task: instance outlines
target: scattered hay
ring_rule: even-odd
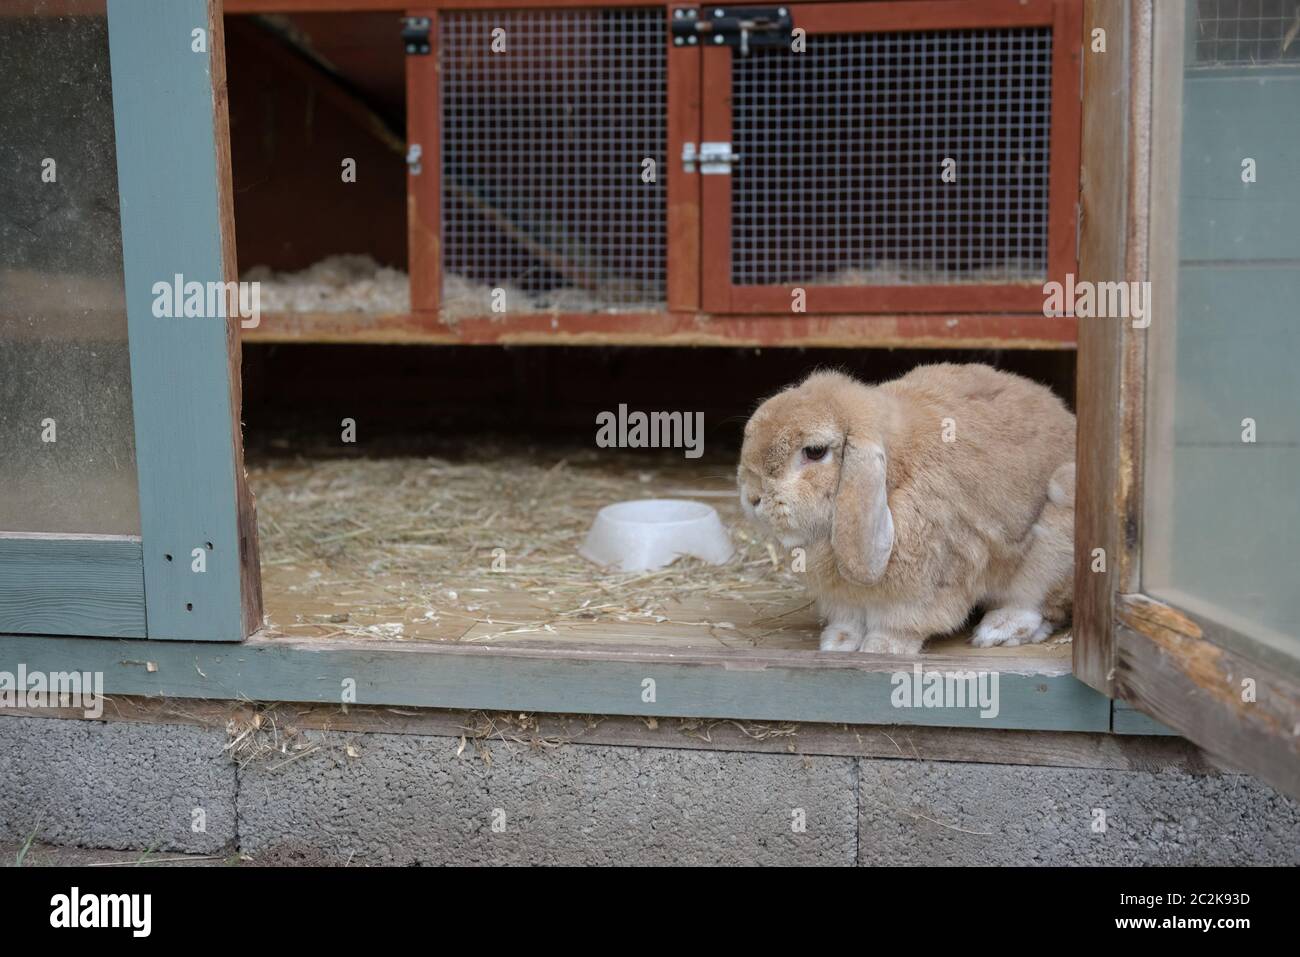
[[[404,313],[410,311],[409,282],[405,271],[382,266],[369,255],[347,254],[328,257],[299,272],[277,272],[261,264],[246,270],[240,278],[244,281],[259,283],[259,309],[264,312],[337,312]]]
[[[638,459],[585,449],[568,455],[526,455],[515,449],[481,449],[471,461],[442,458],[399,458],[269,462],[251,469],[248,477],[257,497],[264,579],[291,596],[292,616],[271,614],[270,632],[298,636],[477,641],[528,636],[549,641],[560,625],[684,625],[727,646],[753,646],[789,625],[791,612],[807,606],[800,577],[744,522],[735,499],[733,477],[681,459]],[[656,572],[632,573],[603,569],[576,554],[598,508],[616,501],[649,497],[699,498],[717,507],[738,551],[729,563],[717,567],[688,557]],[[700,618],[700,607],[719,608],[717,620]]]
[[[278,272],[262,264],[248,269],[241,277],[244,281],[259,282],[259,308],[264,312],[357,312],[375,314],[402,314],[410,311],[409,281],[406,271],[380,265],[372,256],[363,254],[332,255],[299,272]],[[451,326],[464,319],[482,317],[499,318],[507,314],[609,312],[663,309],[663,291],[647,284],[613,278],[601,280],[590,289],[562,287],[531,294],[512,282],[495,286],[475,282],[461,275],[446,273],[443,278],[440,321]],[[495,292],[500,289],[505,311],[500,313],[493,309]]]
[[[249,716],[232,717],[227,723],[226,729],[228,740],[223,749],[241,769],[253,762],[270,764],[272,770],[319,750],[323,745],[321,740],[314,740],[289,722],[276,705],[257,710]]]
[[[504,283],[496,287],[475,283],[460,275],[445,274],[443,281],[440,321],[451,326],[464,319],[481,317],[500,318],[507,314],[532,313],[613,313],[629,311],[658,311],[664,308],[663,291],[630,281],[612,279],[604,280],[590,289],[574,287],[559,287],[542,292],[529,293],[512,284]],[[505,312],[495,312],[493,305],[497,288],[500,293]]]
[[[678,719],[678,732],[685,736],[695,738],[709,744],[713,743],[712,733],[718,727],[735,728],[743,735],[755,741],[763,742],[775,739],[788,739],[786,750],[795,753],[800,724],[791,722],[745,722],[729,719]]]
[[[760,536],[741,514],[730,469],[669,455],[484,445],[463,456],[269,460],[248,473],[258,506],[267,636],[278,637],[519,644],[652,643],[667,648],[816,650],[820,627],[803,576],[789,569],[790,554]],[[613,502],[641,498],[684,498],[707,502],[717,509],[737,551],[727,564],[716,566],[689,557],[653,572],[629,573],[599,567],[576,553],[598,509]],[[990,657],[1025,655],[1068,661],[1072,634],[1066,628],[1039,645],[981,650]],[[968,630],[932,640],[927,655],[970,654]]]
[[[369,254],[343,254],[328,257],[301,271],[281,273],[261,264],[245,271],[241,279],[260,283],[259,308],[264,312],[357,312],[373,314],[400,314],[410,312],[409,278],[405,271],[381,265]],[[508,314],[613,313],[632,311],[658,311],[664,309],[664,291],[655,285],[620,277],[601,277],[586,288],[569,285],[530,293],[515,283],[484,284],[451,272],[444,275],[439,321],[450,326],[469,318],[500,318]],[[870,266],[852,267],[810,277],[801,284],[815,286],[890,286],[924,284],[961,285],[1040,281],[1043,271],[1040,264],[1012,261],[996,266],[963,270],[924,269],[883,260]],[[505,311],[494,310],[495,296],[500,296]]]
[[[1045,279],[1045,264],[1029,261],[1009,260],[996,265],[966,269],[927,268],[889,260],[883,260],[868,266],[848,267],[811,278],[804,284],[812,286],[890,286],[923,284],[954,285],[1017,283],[1037,283]]]

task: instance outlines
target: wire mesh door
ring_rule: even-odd
[[[438,308],[446,320],[513,314],[632,314],[664,310],[668,298],[667,191],[663,168],[667,138],[668,54],[663,6],[565,6],[556,9],[446,10],[430,13],[429,55],[408,57],[408,95],[414,120],[410,141],[420,143],[421,170],[411,178],[416,204],[412,239],[414,308]]]
[[[1081,21],[1078,0],[955,0],[948,2],[792,4],[780,43],[728,42],[718,35],[703,47],[702,150],[718,161],[701,164],[704,308],[716,313],[1042,312],[1043,283],[1072,271],[1076,256]],[[714,16],[726,8],[703,8],[700,17]]]

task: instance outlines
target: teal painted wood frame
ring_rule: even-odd
[[[244,483],[239,428],[238,319],[221,316],[163,318],[155,315],[156,284],[223,283],[235,277],[222,33],[219,0],[108,0],[108,21],[141,521],[143,585],[149,639],[238,641],[261,625],[255,529]]]
[[[1178,732],[1138,710],[1122,699],[1113,700],[1112,731],[1117,734],[1132,735],[1178,736]]]
[[[141,536],[0,535],[0,632],[238,642],[260,626],[260,590],[252,503],[244,482],[238,411],[240,405],[238,318],[160,318],[154,315],[155,283],[224,282],[236,278],[220,0],[108,0],[107,11],[141,531]]]
[[[75,635],[94,634],[123,638],[144,638],[146,631],[141,540],[133,536],[89,536],[6,533],[0,537],[0,627],[47,635]]]
[[[153,313],[158,283],[223,283],[236,278],[220,0],[108,0],[107,11],[141,531],[140,537],[0,534],[0,630],[39,634],[71,634],[197,641],[239,641],[260,627],[260,590],[252,503],[244,482],[239,416],[238,318],[215,317],[161,318]]]
[[[104,693],[235,700],[343,703],[348,690],[356,689],[351,703],[417,707],[867,724],[889,724],[1096,732],[1110,729],[1111,703],[1057,665],[1014,658],[936,657],[922,660],[926,670],[950,672],[998,668],[997,713],[982,718],[978,707],[895,707],[896,674],[911,679],[911,664],[882,656],[750,651],[690,653],[570,645],[497,647],[401,642],[271,639],[256,636],[241,645],[20,637],[0,637],[0,671],[14,672],[20,662],[30,671],[102,671]]]

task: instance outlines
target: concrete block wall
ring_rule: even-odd
[[[128,850],[165,850],[204,854],[218,851],[236,841],[237,769],[223,750],[228,738],[223,731],[187,725],[154,725],[0,715],[0,840],[24,842],[34,833],[45,843]]]
[[[234,848],[260,861],[369,864],[971,864],[1300,864],[1300,806],[1246,775],[1107,770],[583,744],[539,748],[503,740],[474,743],[442,735],[304,732],[295,749],[236,764],[225,750],[225,731],[177,725],[0,716],[0,840],[23,841],[35,831],[46,842],[96,847],[206,852]],[[194,808],[206,811],[206,830],[193,829]]]

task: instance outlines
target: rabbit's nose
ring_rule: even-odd
[[[760,505],[762,500],[760,496],[750,496],[750,503],[755,509]]]

